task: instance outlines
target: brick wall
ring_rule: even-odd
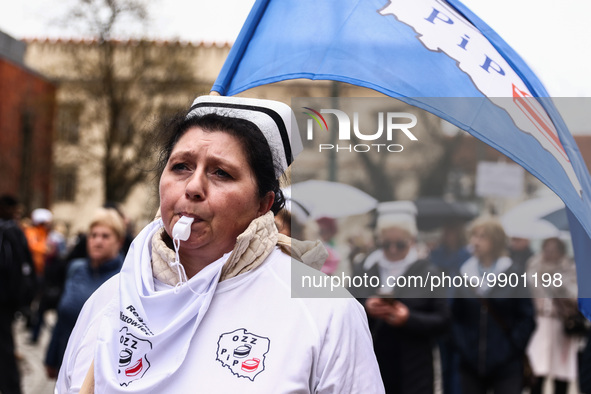
[[[18,197],[25,205],[27,211],[39,207],[49,207],[51,200],[51,171],[56,87],[49,81],[23,66],[0,57],[0,194],[10,193]]]

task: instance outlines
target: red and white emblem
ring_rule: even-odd
[[[123,327],[120,331],[118,373],[118,379],[121,386],[128,386],[132,381],[142,378],[150,367],[150,363],[147,358],[147,353],[152,349],[152,345],[150,341],[139,338],[128,332],[128,327]]]
[[[247,378],[253,381],[255,377],[265,369],[264,361],[267,353],[270,347],[270,341],[268,338],[256,335],[246,331],[245,329],[238,329],[231,332],[222,334],[218,341],[217,355],[216,360],[221,362],[223,367],[227,367],[235,376]]]

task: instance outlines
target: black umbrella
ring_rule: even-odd
[[[425,197],[416,199],[414,202],[417,208],[417,225],[420,231],[430,231],[442,227],[446,225],[460,222],[467,222],[475,218],[478,214],[477,210],[471,205],[462,202],[450,201],[437,197]]]

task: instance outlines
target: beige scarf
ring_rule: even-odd
[[[231,278],[254,269],[260,265],[272,251],[276,244],[283,252],[304,263],[319,270],[329,254],[320,241],[299,241],[278,233],[272,211],[253,220],[244,232],[238,236],[232,253],[222,269],[220,281]],[[178,273],[167,263],[175,260],[175,253],[163,239],[167,236],[163,228],[152,237],[152,265],[154,278],[168,285],[175,286],[179,280]]]

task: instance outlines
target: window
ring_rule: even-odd
[[[58,141],[62,142],[75,144],[78,143],[79,136],[80,122],[81,106],[73,104],[64,104],[59,107],[57,121],[57,135]]]
[[[53,187],[54,193],[54,202],[71,202],[75,201],[77,180],[76,173],[76,168],[72,167],[63,167],[55,169],[54,178],[54,183]]]

